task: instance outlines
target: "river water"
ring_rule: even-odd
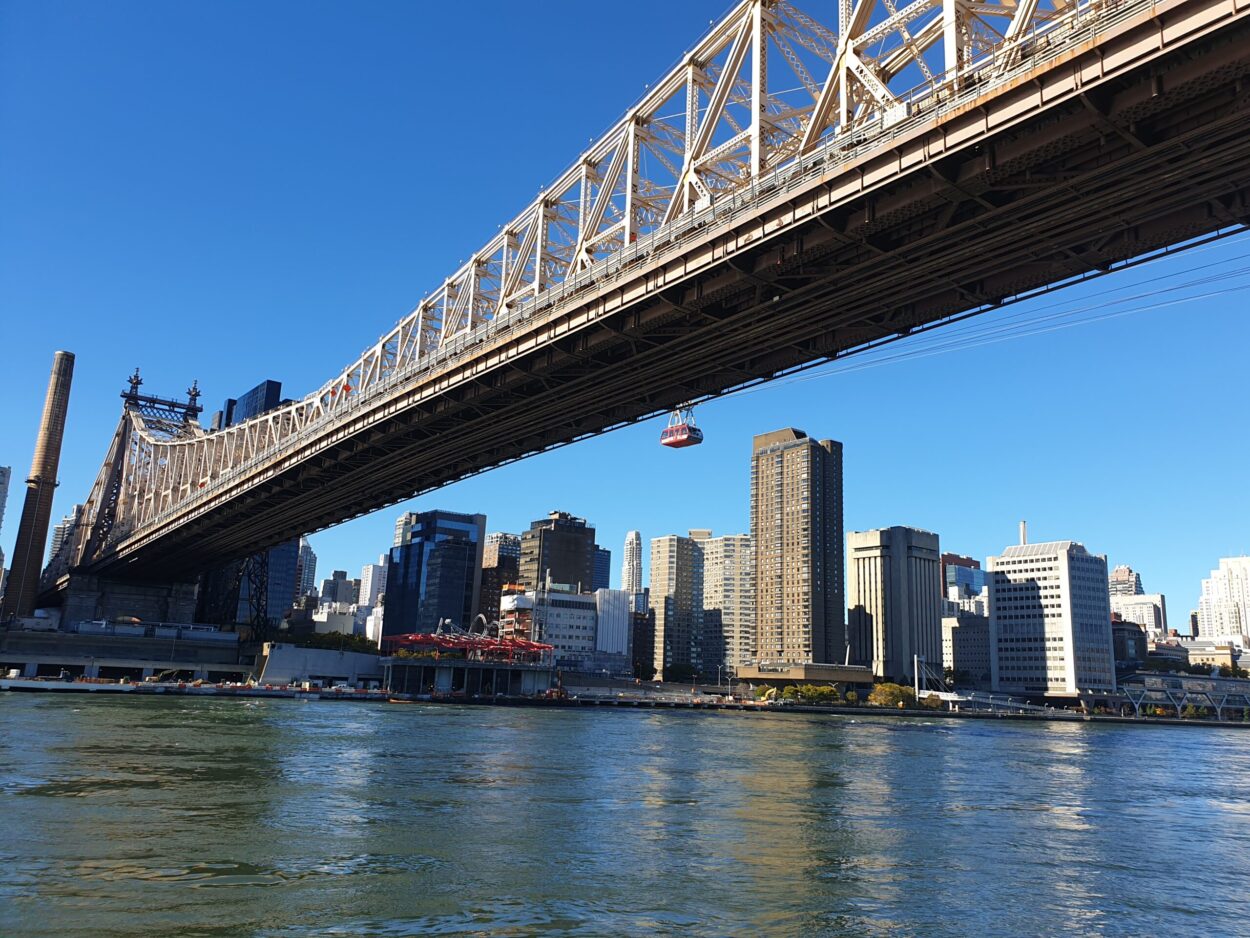
[[[1186,935],[1247,933],[1244,896],[1250,885],[1250,737],[1237,730],[638,711],[612,712],[270,701],[96,698],[8,695],[0,699],[0,936],[254,935],[281,938],[332,935],[652,935]]]

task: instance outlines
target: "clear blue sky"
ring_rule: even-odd
[[[224,2],[212,3],[0,2],[0,331],[5,347],[7,403],[0,411],[0,463],[25,478],[52,352],[65,347],[78,355],[56,513],[86,497],[116,423],[125,376],[139,364],[151,393],[177,394],[198,378],[209,411],[268,377],[300,397],[351,360],[533,197],[724,12],[725,0],[633,0],[628,10],[578,3]],[[771,388],[701,408],[707,444],[681,453],[659,448],[656,421],[485,474],[414,502],[411,507],[485,512],[490,529],[518,531],[554,507],[590,518],[618,565],[624,532],[638,527],[646,538],[699,526],[737,533],[747,524],[750,435],[789,424],[845,442],[847,529],[903,523],[937,531],[945,548],[982,558],[1015,541],[1017,520],[1028,518],[1032,540],[1071,538],[1141,571],[1147,590],[1167,592],[1174,624],[1180,625],[1217,557],[1250,550],[1246,385],[1250,292],[1229,293],[1070,329]],[[1105,308],[1110,289],[1132,294],[1134,283],[1220,261],[1220,272],[1244,269],[1250,239],[1235,239],[1212,249],[1015,308],[1026,313],[1057,303]],[[388,547],[396,508],[313,536],[321,575],[335,567],[354,571]],[[11,492],[0,544],[10,556],[22,498],[20,484]],[[664,23],[662,28],[628,28],[626,21]]]

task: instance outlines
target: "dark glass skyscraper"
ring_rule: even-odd
[[[483,514],[469,515],[436,510],[415,514],[410,530],[406,525],[402,543],[392,548],[389,558],[382,635],[435,631],[440,620],[446,619],[463,628],[468,628],[478,613],[486,519]]]
[[[611,550],[596,546],[594,554],[594,561],[592,590],[605,589],[610,588],[611,563]]]
[[[227,425],[240,423],[277,407],[281,399],[281,383],[273,380],[265,380],[233,401],[232,415]]]
[[[959,598],[969,598],[979,596],[987,582],[987,573],[978,566],[975,567],[948,562],[944,565],[945,581],[942,585],[948,591],[952,588],[957,588]],[[943,554],[943,559],[950,555]]]
[[[268,553],[267,592],[266,608],[269,621],[279,621],[292,604],[297,590],[296,580],[299,555],[299,539],[297,538],[270,549]],[[224,422],[224,426],[240,423],[273,409],[281,402],[281,382],[265,380],[240,396],[237,400],[228,401],[226,409],[229,415]],[[244,618],[248,607],[248,581],[246,577],[241,580],[239,601],[240,619]]]
[[[204,592],[224,597],[236,579],[239,583],[237,597],[226,598],[226,609],[205,617],[216,618],[224,613],[227,618],[233,610],[235,622],[250,621],[250,578],[246,569],[240,577],[240,567],[247,564],[267,563],[266,616],[271,623],[279,622],[292,605],[297,593],[300,545],[297,538],[243,561],[237,561],[211,573],[206,578]],[[214,418],[214,429],[221,429],[240,423],[274,408],[281,403],[281,382],[265,380],[236,399],[228,399],[223,406],[220,419]]]
[[[529,530],[522,533],[519,570],[521,583],[529,590],[535,590],[549,579],[554,583],[572,586],[576,590],[591,590],[595,581],[595,529],[588,526],[586,520],[561,511],[552,511],[547,518],[534,521]]]

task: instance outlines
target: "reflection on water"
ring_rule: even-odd
[[[107,698],[75,703],[63,698],[14,695],[0,699],[0,791],[5,811],[0,853],[0,935],[313,935],[744,934],[881,935],[1233,933],[1241,928],[1240,901],[1250,864],[1247,738],[1235,731],[733,714],[561,712],[483,708]]]

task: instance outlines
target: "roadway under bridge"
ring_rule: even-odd
[[[1120,262],[1206,235],[1240,230],[1250,219],[1250,2],[1202,0],[1058,6],[1029,26],[1030,43],[989,48],[989,65],[966,52],[966,68],[931,76],[925,94],[884,98],[871,76],[890,76],[882,58],[861,74],[866,45],[807,24],[787,45],[816,36],[833,62],[824,86],[807,74],[814,103],[765,123],[748,115],[741,134],[717,146],[704,116],[745,97],[763,114],[772,100],[752,87],[750,35],[761,49],[787,6],[747,0],[703,44],[725,64],[699,73],[688,62],[684,87],[702,103],[691,114],[666,205],[633,173],[647,124],[645,101],[623,120],[620,141],[591,150],[570,173],[582,173],[573,250],[544,257],[556,200],[539,198],[532,225],[523,218],[505,230],[497,289],[489,298],[449,282],[441,298],[414,311],[412,330],[428,344],[405,360],[403,324],[325,388],[287,410],[251,420],[237,438],[197,429],[160,437],[126,416],[93,493],[82,535],[44,585],[64,585],[67,571],[170,582],[520,458],[861,348],[970,311],[986,310],[1035,289],[1111,269]],[[700,172],[734,147],[742,147],[738,181],[715,188],[730,172]],[[482,251],[461,283],[485,284],[491,259]],[[913,41],[935,30],[951,49],[951,29],[913,19]],[[889,21],[856,27],[873,41]],[[842,103],[824,100],[840,74]],[[925,4],[946,17],[951,3]],[[785,138],[783,116],[797,129]]]

